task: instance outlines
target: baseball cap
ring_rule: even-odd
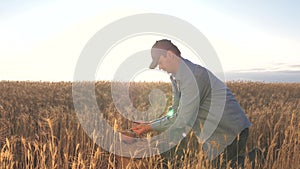
[[[156,43],[152,46],[151,53],[152,61],[149,67],[151,69],[155,69],[157,67],[159,60],[160,56],[166,54],[166,53],[170,48],[174,46],[172,42],[171,41],[166,39],[161,39],[163,40],[156,41]]]

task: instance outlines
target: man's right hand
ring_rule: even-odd
[[[149,123],[146,123],[142,124],[135,125],[132,127],[132,131],[138,135],[140,135],[146,133],[150,131],[152,131],[151,125]]]

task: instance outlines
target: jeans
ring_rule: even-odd
[[[245,156],[244,155],[246,148],[246,144],[249,133],[249,128],[245,128],[239,135],[231,144],[227,146],[223,152],[213,160],[211,162],[211,167],[216,168],[226,168],[226,166],[229,162],[232,168],[237,168],[237,166],[241,167],[243,168]],[[168,168],[167,164],[169,161],[174,169],[181,168],[183,167],[181,163],[184,159],[185,158],[196,158],[197,153],[199,153],[199,149],[200,145],[199,146],[198,140],[194,134],[190,135],[189,135],[182,140],[179,144],[168,151],[162,154],[163,160],[163,168]],[[189,151],[186,150],[191,150]],[[189,160],[192,161],[194,160]],[[221,163],[222,160],[222,165]]]
[[[237,168],[238,166],[243,168],[244,164],[246,145],[247,140],[249,133],[249,129],[247,128],[243,130],[239,135],[231,144],[226,147],[223,153],[222,153],[212,161],[212,166],[215,168],[226,168],[226,166],[229,162],[231,167],[232,168]],[[221,162],[222,160],[222,164]]]
[[[181,163],[186,159],[188,159],[195,158],[195,157],[199,151],[200,144],[199,146],[198,140],[195,134],[191,133],[189,133],[186,137],[182,139],[178,145],[163,153],[161,155],[163,158],[163,169],[168,169],[168,163],[171,163],[172,169],[184,168],[184,165],[189,165],[186,163]],[[191,162],[194,160],[189,160],[187,161]]]

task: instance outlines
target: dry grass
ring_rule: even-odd
[[[19,82],[9,82],[1,81],[0,86],[0,168],[57,168],[61,169],[80,168],[162,168],[162,156],[141,159],[127,158],[122,158],[110,153],[93,143],[82,128],[75,113],[72,96],[72,84],[64,82],[57,83]],[[262,148],[266,158],[265,163],[258,168],[288,168],[295,169],[300,166],[300,122],[299,118],[300,102],[300,84],[239,82],[231,82],[227,84],[234,93],[253,124],[251,128],[247,146],[248,150],[256,146]],[[96,82],[96,98],[99,108],[112,126],[114,125],[117,130],[129,129],[132,124],[118,113],[111,97],[111,87],[109,82]],[[132,83],[129,89],[130,97],[134,107],[140,111],[146,111],[149,107],[148,96],[152,88],[158,88],[164,92],[168,98],[167,105],[171,104],[171,85],[164,83]],[[181,168],[204,168],[208,162],[201,151],[198,155],[177,161]],[[250,161],[246,159],[246,168],[251,168]],[[169,168],[176,167],[169,163]]]

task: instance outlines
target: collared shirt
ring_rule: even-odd
[[[164,116],[152,122],[151,126],[153,130],[160,131],[164,131],[170,127],[172,132],[171,136],[173,137],[180,136],[185,137],[185,135],[193,129],[199,140],[203,145],[203,149],[206,153],[209,159],[213,159],[219,155],[225,149],[227,145],[230,145],[240,132],[251,125],[250,121],[248,119],[232,93],[221,80],[220,80],[207,69],[199,65],[193,63],[186,59],[181,59],[178,66],[178,71],[172,75],[173,103],[174,115],[171,117]]]

